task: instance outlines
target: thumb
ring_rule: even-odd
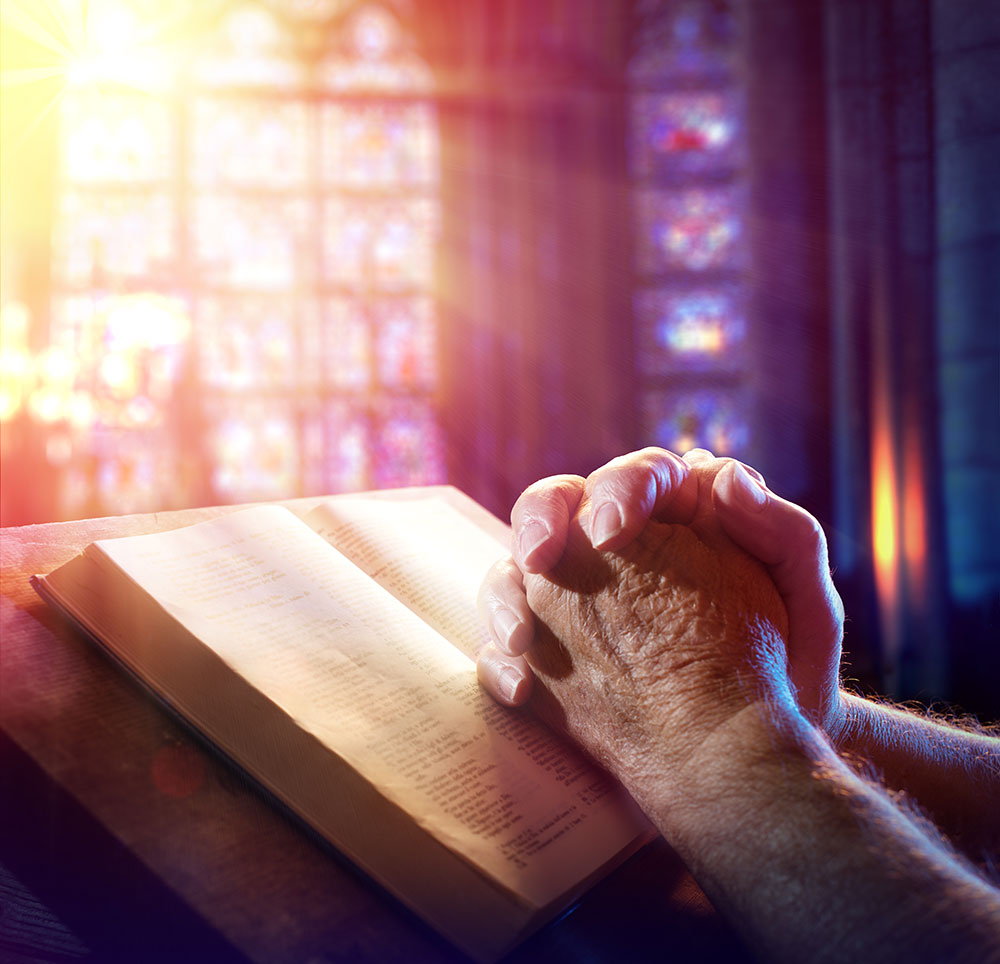
[[[803,508],[777,496],[756,480],[737,461],[732,461],[719,472],[714,481],[712,495],[717,517],[727,535],[738,545],[766,565],[788,611],[791,638],[802,652],[818,652],[836,645],[838,655],[843,623],[843,606],[830,575],[826,538],[818,521]]]

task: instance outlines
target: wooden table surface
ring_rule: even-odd
[[[324,962],[445,962],[465,959],[324,843],[318,841],[208,750],[93,646],[44,605],[27,582],[31,574],[49,572],[96,539],[176,528],[235,509],[224,507],[0,529],[0,961],[73,960]],[[643,850],[581,900],[574,910],[516,949],[509,961],[750,960],[668,847],[659,841]],[[302,499],[285,504],[307,510],[321,499]]]

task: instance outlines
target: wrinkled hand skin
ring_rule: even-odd
[[[787,617],[781,599],[762,566],[728,540],[717,528],[650,523],[633,544],[613,553],[594,550],[584,532],[587,508],[571,522],[568,547],[558,567],[545,574],[524,577],[528,600],[539,621],[535,645],[527,656],[539,682],[533,702],[537,712],[577,741],[634,792],[658,783],[691,760],[705,741],[750,704],[791,703],[786,666]]]

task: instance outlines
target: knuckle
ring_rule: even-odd
[[[827,548],[826,535],[819,521],[803,509],[797,516],[796,537],[800,544],[816,556],[826,556]]]

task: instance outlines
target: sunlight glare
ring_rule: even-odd
[[[163,88],[168,79],[168,69],[161,52],[156,50],[131,7],[119,0],[101,0],[86,7],[85,35],[84,46],[68,62],[66,68],[67,83],[75,87],[83,87],[106,82],[116,83],[142,90],[153,91]]]

